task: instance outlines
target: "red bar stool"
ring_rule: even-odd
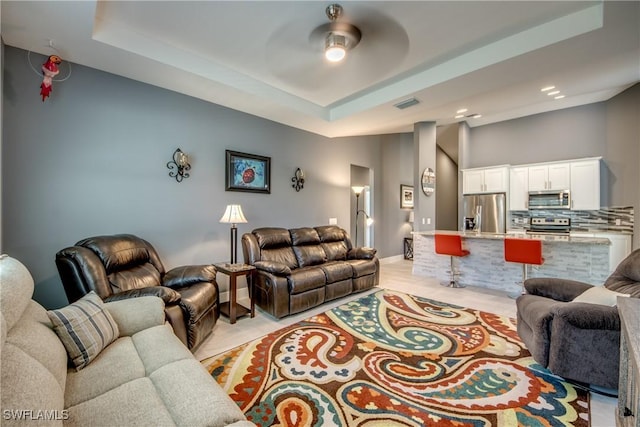
[[[451,268],[450,273],[450,281],[447,283],[441,283],[445,286],[456,288],[463,288],[464,286],[456,281],[456,276],[460,274],[454,270],[454,257],[463,257],[469,255],[470,251],[462,249],[462,239],[460,235],[446,234],[435,234],[435,253],[442,255],[449,255]]]
[[[522,265],[522,289],[521,294],[525,294],[524,283],[528,276],[528,265],[541,265],[545,262],[542,256],[542,241],[533,239],[509,238],[504,238],[504,257],[506,262],[521,263]],[[509,295],[516,298],[519,295]]]

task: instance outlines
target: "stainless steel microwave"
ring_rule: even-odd
[[[530,210],[541,209],[571,209],[571,199],[569,190],[556,190],[554,191],[541,191],[529,192],[528,201],[528,207]]]

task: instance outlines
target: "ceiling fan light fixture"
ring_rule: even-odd
[[[326,39],[325,44],[325,57],[328,61],[333,62],[338,62],[344,59],[346,55],[346,37],[333,33],[329,33]]]
[[[346,56],[347,51],[352,49],[359,44],[362,35],[359,29],[350,23],[338,21],[344,12],[341,5],[337,4],[330,4],[325,11],[330,22],[316,28],[312,33],[312,39],[320,39],[324,45],[324,54],[326,59],[331,62],[341,62]]]

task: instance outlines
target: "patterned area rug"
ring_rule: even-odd
[[[589,426],[589,393],[576,389],[537,364],[518,337],[514,319],[387,290],[381,290],[280,330],[202,362],[252,422],[260,426],[527,426]]]

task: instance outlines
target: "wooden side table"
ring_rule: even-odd
[[[237,318],[250,314],[251,318],[255,317],[255,293],[253,289],[253,282],[256,269],[253,265],[241,264],[219,263],[214,265],[217,271],[229,277],[229,301],[225,303],[221,303],[220,310],[221,314],[229,317],[231,325],[235,323]],[[241,276],[246,276],[248,289],[250,297],[250,309],[236,302],[237,296],[237,278]]]

